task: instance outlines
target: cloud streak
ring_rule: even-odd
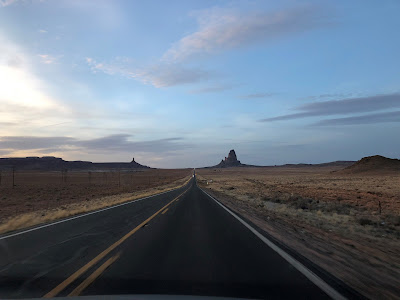
[[[70,137],[49,137],[27,136],[6,136],[0,137],[0,153],[11,155],[13,152],[24,151],[29,151],[33,154],[38,152],[45,153],[60,151],[68,152],[69,151],[78,151],[108,153],[122,152],[133,153],[166,153],[175,151],[192,146],[183,142],[182,138],[177,137],[145,141],[133,141],[131,135],[123,134],[116,134],[98,138],[85,140],[81,140]]]
[[[364,113],[400,107],[400,96],[399,92],[394,94],[375,95],[373,96],[344,99],[319,102],[315,102],[303,105],[295,109],[301,112],[259,120],[262,122],[269,122],[305,118],[312,117],[347,114]]]
[[[280,37],[326,25],[321,20],[321,8],[314,6],[303,6],[273,13],[269,12],[234,12],[226,9],[216,8],[204,10],[195,14],[198,25],[198,30],[184,37],[178,41],[162,55],[159,61],[143,68],[133,66],[128,62],[117,58],[112,63],[98,62],[91,57],[85,60],[94,72],[100,71],[110,75],[118,75],[137,80],[145,84],[150,84],[157,88],[167,87],[202,82],[214,77],[214,72],[204,70],[200,67],[190,67],[186,64],[189,59],[194,62],[193,58],[207,54],[211,54],[226,50],[261,42],[268,42]],[[211,87],[191,91],[191,93],[205,93],[221,91],[221,87]]]
[[[198,30],[184,37],[177,42],[163,55],[162,60],[169,62],[179,62],[200,55],[209,54],[262,42],[268,42],[291,34],[306,31],[318,27],[325,26],[321,19],[322,12],[319,7],[309,6],[304,6],[272,13],[270,12],[260,12],[246,13],[229,11],[225,9],[216,8],[200,11],[197,15]]]
[[[238,98],[245,99],[257,99],[266,98],[276,95],[275,93],[253,93],[255,94],[250,94],[241,96]]]
[[[219,92],[232,89],[234,87],[231,85],[216,85],[214,86],[204,87],[202,88],[190,90],[189,93],[194,94],[212,93]]]
[[[374,124],[379,123],[391,123],[400,122],[400,111],[396,111],[394,112],[388,112],[372,114],[366,114],[368,115],[350,117],[330,119],[320,121],[312,125],[314,126],[331,126],[354,125]]]
[[[137,80],[145,84],[150,84],[157,88],[169,87],[179,85],[199,82],[207,80],[215,76],[213,72],[204,70],[197,68],[190,68],[175,64],[158,64],[150,66],[146,68],[138,68],[131,66],[125,62],[117,60],[111,63],[98,62],[92,58],[86,58],[86,62],[91,68],[94,73],[100,71],[109,75],[117,75]]]
[[[5,7],[10,5],[18,1],[19,0],[0,0],[0,7]]]

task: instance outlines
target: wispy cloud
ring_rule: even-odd
[[[313,126],[326,126],[349,125],[359,125],[366,124],[387,123],[400,122],[400,111],[393,112],[386,112],[380,113],[370,114],[359,116],[348,117],[323,120],[315,123]]]
[[[394,94],[375,95],[373,96],[344,99],[319,102],[315,102],[303,105],[295,109],[301,112],[259,120],[262,122],[267,122],[296,119],[310,117],[326,116],[333,115],[350,114],[372,112],[387,109],[400,107],[400,96],[399,92]]]
[[[19,0],[0,0],[0,7],[5,7],[14,3],[18,1]]]
[[[174,44],[163,56],[163,61],[173,62],[182,61],[195,56],[214,53],[221,51],[261,42],[268,42],[280,37],[286,36],[291,34],[305,31],[325,25],[327,21],[323,21],[321,8],[314,6],[303,6],[299,7],[271,13],[272,12],[240,12],[219,8],[215,8],[201,11],[196,13],[198,26],[198,30],[184,37]]]
[[[34,150],[50,148],[56,148],[65,146],[70,144],[74,142],[74,139],[69,137],[52,137],[18,136],[4,136],[0,138],[0,150],[12,152],[18,150]]]
[[[358,96],[362,96],[363,95],[352,93],[324,93],[326,94],[315,95],[302,98],[300,99],[309,100],[323,100],[330,99],[347,98]]]
[[[243,95],[238,98],[245,99],[256,99],[272,97],[272,96],[277,95],[274,93],[255,93],[253,94]]]
[[[70,137],[49,137],[27,136],[6,136],[0,137],[0,153],[9,154],[16,152],[33,153],[48,153],[60,151],[66,152],[71,151],[88,151],[102,153],[113,153],[117,152],[136,153],[166,153],[175,151],[192,146],[184,142],[182,138],[177,137],[153,140],[145,141],[135,141],[131,135],[123,134],[116,134],[99,138],[83,140]]]
[[[40,57],[42,63],[47,64],[51,64],[56,63],[58,58],[54,56],[47,54],[38,54],[38,57]]]
[[[207,80],[215,76],[212,72],[200,69],[188,68],[182,66],[176,65],[155,65],[149,68],[136,71],[136,73],[133,77],[137,79],[146,84],[151,84],[158,88],[162,87],[166,87],[184,84],[201,82],[202,81]]]
[[[137,80],[145,84],[150,84],[158,88],[167,87],[191,83],[195,83],[209,79],[216,75],[210,71],[206,71],[201,69],[189,68],[175,64],[157,64],[144,68],[138,68],[131,65],[125,61],[121,61],[121,59],[114,60],[113,62],[109,63],[98,62],[92,58],[86,58],[87,64],[91,67],[92,71],[96,72],[100,71],[110,75],[118,75]]]
[[[43,34],[48,33],[48,31],[43,29],[39,29],[38,32]]]
[[[210,86],[196,89],[190,90],[189,93],[194,94],[212,93],[219,92],[232,89],[234,87],[231,85],[213,85],[215,86]]]
[[[5,7],[13,4],[20,3],[38,3],[44,2],[46,0],[0,0],[0,7]]]
[[[119,75],[134,79],[146,84],[150,84],[158,88],[174,86],[183,84],[203,82],[217,75],[213,72],[199,67],[188,66],[187,59],[198,55],[215,53],[224,50],[259,42],[265,42],[276,38],[322,26],[321,9],[315,6],[304,6],[273,13],[261,12],[235,12],[227,9],[215,8],[201,11],[194,14],[197,19],[199,30],[182,38],[166,51],[158,61],[145,67],[134,66],[127,62],[123,62],[118,58],[110,62],[99,62],[92,58],[87,58],[86,61],[94,72],[101,71],[110,75]],[[228,88],[219,86],[217,87],[208,87],[190,91],[192,93],[207,93],[220,91]]]

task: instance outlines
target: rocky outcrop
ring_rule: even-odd
[[[235,152],[232,148],[229,153],[227,158],[226,156],[225,159],[221,160],[221,161],[217,166],[216,164],[215,168],[221,168],[232,167],[243,166],[239,160],[237,160],[237,157]]]

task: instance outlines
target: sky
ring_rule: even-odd
[[[0,0],[0,157],[55,156],[70,160],[88,160],[98,162],[135,161],[152,167],[169,168],[199,167],[215,165],[233,148],[242,164],[275,165],[289,163],[319,163],[340,160],[357,160],[365,156],[377,154],[400,159],[400,4],[399,0],[263,1],[186,0],[182,1],[26,0]]]

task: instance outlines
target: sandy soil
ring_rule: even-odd
[[[191,177],[192,171],[188,169],[166,170],[157,170],[151,169],[132,172],[109,172],[69,172],[65,174],[58,172],[19,172],[14,174],[14,187],[12,183],[12,172],[2,172],[0,186],[0,233],[31,226],[88,211],[93,210],[169,190],[181,185]]]
[[[199,185],[206,188],[224,203],[270,233],[276,238],[336,276],[367,297],[374,299],[389,299],[400,298],[400,224],[400,175],[345,175],[334,172],[337,168],[310,167],[298,168],[279,168],[272,168],[197,169]]]

